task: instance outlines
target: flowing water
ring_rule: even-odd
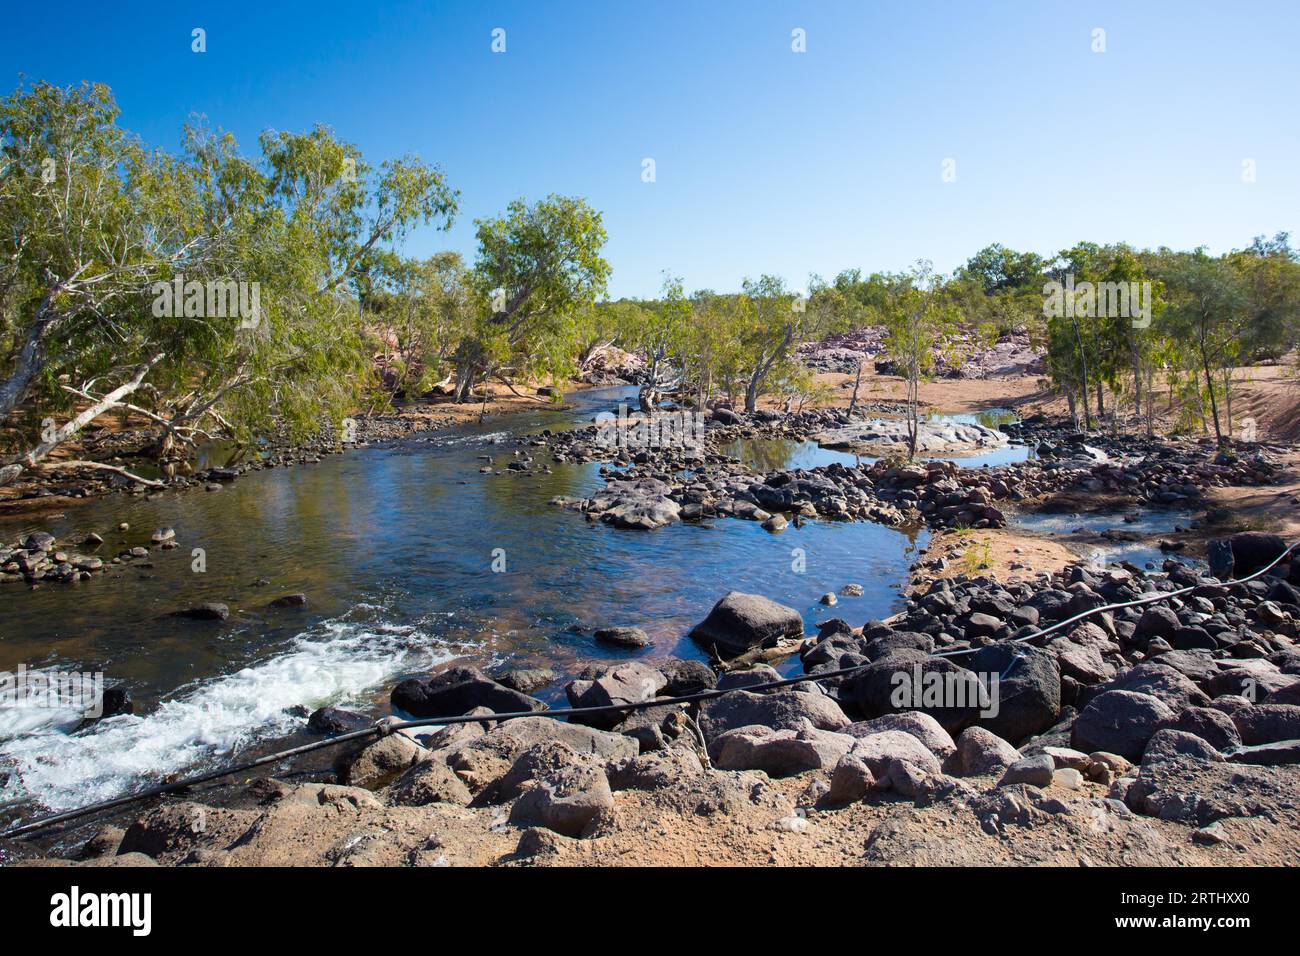
[[[513,663],[553,667],[561,677],[539,697],[562,700],[564,678],[588,663],[627,656],[592,642],[591,629],[614,624],[642,626],[656,643],[644,656],[705,656],[685,635],[727,589],[757,592],[801,610],[808,625],[835,615],[857,625],[900,609],[900,589],[926,535],[865,523],[812,522],[773,536],[753,522],[720,519],[712,527],[678,524],[651,533],[613,529],[547,503],[556,495],[587,495],[601,484],[597,465],[552,465],[553,473],[481,475],[482,455],[504,468],[517,435],[572,426],[628,400],[635,391],[618,387],[577,393],[570,409],[548,409],[326,458],[317,464],[250,473],[215,494],[197,489],[145,499],[115,497],[85,504],[58,518],[0,521],[4,541],[40,528],[73,542],[94,531],[105,537],[104,556],[145,543],[157,527],[175,527],[179,548],[152,551],[151,567],[28,592],[20,583],[0,587],[0,672],[30,669],[103,673],[105,685],[129,688],[137,709],[78,731],[78,714],[50,708],[0,706],[0,817],[25,816],[35,806],[66,808],[121,794],[171,773],[228,763],[238,752],[300,731],[303,721],[290,708],[340,704],[382,714],[395,681],[459,658],[485,667]],[[172,612],[210,600],[230,605],[230,619],[221,623],[170,618]],[[817,598],[850,582],[862,584],[866,594],[824,609]],[[291,591],[308,595],[307,608],[270,610],[268,601]]]

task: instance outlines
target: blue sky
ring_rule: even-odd
[[[473,218],[500,212],[511,199],[557,192],[584,196],[606,215],[612,295],[654,295],[665,269],[682,276],[688,289],[734,290],[746,276],[775,272],[800,287],[812,271],[830,277],[843,268],[899,269],[924,256],[947,272],[991,241],[1047,254],[1083,239],[1222,251],[1300,223],[1300,136],[1293,64],[1300,41],[1300,4],[1009,2],[600,2],[278,3],[128,3],[10,4],[0,40],[0,76],[12,90],[20,75],[63,84],[88,79],[111,84],[123,110],[122,122],[152,144],[177,148],[182,124],[195,112],[234,132],[249,153],[264,128],[303,130],[325,122],[375,161],[411,152],[441,164],[463,196],[462,212],[451,232],[418,231],[404,248],[416,256],[451,247],[473,257]],[[207,30],[207,53],[190,52],[192,28]],[[491,30],[506,30],[506,53],[493,54]],[[790,50],[794,28],[806,30],[806,53]],[[1106,53],[1092,53],[1092,30],[1105,29]],[[656,182],[641,181],[644,158],[656,163]],[[955,182],[941,178],[943,160],[955,159]],[[1255,162],[1256,182],[1242,183],[1245,159]]]

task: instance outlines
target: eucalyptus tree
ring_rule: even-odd
[[[642,413],[651,414],[659,405],[665,391],[677,388],[685,383],[690,360],[687,356],[685,335],[692,318],[692,305],[683,288],[681,279],[665,272],[660,299],[646,308],[634,342],[646,354],[647,370],[639,391],[638,402]]]
[[[1252,358],[1279,358],[1300,344],[1300,252],[1291,248],[1288,233],[1280,232],[1270,239],[1259,235],[1246,249],[1232,252],[1227,258],[1239,278],[1249,314],[1244,334],[1243,349]]]
[[[364,293],[363,334],[379,348],[385,389],[396,394],[416,394],[448,386],[454,376],[448,373],[453,352],[468,327],[471,306],[467,278],[468,272],[459,253],[445,251],[422,260],[408,259],[392,254],[381,257],[379,267],[365,273],[368,290]]]
[[[478,252],[472,275],[476,315],[456,354],[456,401],[468,402],[474,387],[490,375],[529,373],[547,339],[569,334],[580,310],[596,301],[606,288],[610,268],[601,253],[607,237],[601,215],[580,198],[552,195],[529,206],[523,199],[512,201],[503,216],[477,221]]]
[[[318,426],[322,413],[336,418],[354,396],[360,351],[356,288],[391,244],[420,222],[449,226],[458,201],[439,170],[409,157],[370,167],[357,151],[320,126],[308,134],[266,133],[258,160],[244,158],[231,135],[191,127],[179,157],[148,149],[117,126],[118,110],[107,87],[85,84],[67,89],[39,83],[0,100],[0,241],[5,254],[0,293],[4,364],[0,387],[0,417],[11,423],[29,409],[41,421],[40,438],[11,460],[0,480],[13,480],[24,468],[86,466],[95,463],[43,461],[102,412],[119,407],[158,427],[163,453],[212,429],[245,437],[275,421],[298,431]],[[51,415],[75,409],[76,413],[60,426]]]
[[[754,412],[759,397],[769,391],[774,379],[789,370],[795,348],[798,344],[839,329],[846,313],[827,307],[830,300],[824,298],[816,301],[787,289],[783,280],[777,276],[763,275],[757,280],[745,280],[739,297],[735,324],[741,352],[748,367],[744,404],[746,412]],[[820,280],[813,278],[814,292],[821,287]]]
[[[886,349],[905,381],[906,419],[910,459],[915,458],[919,429],[919,385],[932,374],[941,346],[957,327],[957,313],[947,299],[943,277],[934,272],[930,263],[922,259],[909,272],[895,278],[875,312],[887,330]]]
[[[216,252],[220,240],[194,230],[194,184],[182,164],[158,152],[149,151],[117,125],[118,109],[107,86],[91,84],[65,88],[39,82],[0,100],[0,238],[4,272],[0,284],[0,326],[3,332],[3,369],[0,373],[0,420],[18,428],[17,440],[26,447],[0,470],[0,484],[35,466],[97,417],[140,389],[169,354],[163,324],[147,309],[150,284],[176,270],[194,267]],[[75,405],[85,406],[61,425],[51,416]]]
[[[1242,337],[1250,317],[1249,300],[1238,276],[1226,259],[1212,257],[1199,250],[1175,266],[1168,278],[1171,302],[1167,312],[1173,331],[1193,343],[1210,405],[1216,439],[1221,447],[1227,445],[1232,426],[1230,413],[1227,420],[1228,437],[1220,416],[1218,396],[1221,386],[1230,402],[1231,381],[1222,379],[1223,370],[1233,367],[1241,355]]]

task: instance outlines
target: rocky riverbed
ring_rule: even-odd
[[[798,613],[759,595],[727,594],[691,633],[732,660],[752,660],[753,651],[787,645],[808,677],[852,667],[849,675],[764,690],[778,676],[767,664],[732,665],[647,657],[593,667],[566,685],[574,706],[644,703],[646,709],[558,721],[530,694],[547,675],[454,668],[401,682],[392,693],[393,710],[416,716],[474,715],[475,722],[392,733],[366,746],[338,750],[333,766],[309,782],[260,781],[227,789],[218,801],[171,799],[63,845],[63,853],[30,862],[94,865],[401,864],[405,865],[692,862],[1089,863],[1104,864],[1269,863],[1293,859],[1300,831],[1300,559],[1244,584],[1232,584],[1172,561],[1156,574],[1079,566],[1017,584],[979,576],[944,580],[914,594],[901,616],[855,628],[831,617],[807,637]],[[1258,533],[1225,538],[1214,548],[1219,573],[1239,577],[1259,569],[1283,552],[1281,539]],[[333,735],[369,724],[363,716],[329,709],[311,715],[310,730]],[[1163,594],[1170,597],[1144,606],[1108,610],[1037,637],[1040,631],[1090,609]],[[710,689],[724,693],[703,703],[679,704],[666,699]],[[501,721],[496,714],[522,711],[538,715]],[[7,852],[30,859],[32,847],[8,846]]]
[[[1034,437],[1037,458],[993,468],[968,469],[947,460],[905,462],[892,457],[854,466],[836,462],[822,467],[757,474],[741,462],[715,450],[741,434],[780,437],[837,437],[875,427],[850,421],[842,409],[782,417],[769,413],[744,418],[731,411],[714,412],[706,424],[703,443],[696,448],[620,447],[603,440],[596,426],[532,439],[531,444],[549,447],[556,461],[609,461],[606,486],[589,498],[558,496],[553,503],[623,528],[650,530],[681,520],[700,521],[729,516],[758,521],[774,533],[805,519],[869,520],[895,526],[914,523],[937,527],[1001,528],[1007,521],[1002,505],[1035,501],[1072,488],[1111,500],[1180,508],[1200,500],[1209,486],[1267,485],[1276,479],[1278,463],[1262,448],[1234,458],[1219,453],[1210,443],[1148,439],[1140,444],[1104,439],[1094,441],[1059,422],[1031,427],[1003,426],[1015,438]]]

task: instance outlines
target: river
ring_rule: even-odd
[[[175,527],[179,548],[152,551],[151,568],[29,591],[23,584],[0,585],[0,672],[24,668],[102,673],[106,684],[129,688],[136,710],[77,731],[78,715],[46,708],[0,706],[0,819],[17,819],[37,808],[63,809],[122,794],[170,773],[221,765],[242,751],[301,732],[304,720],[289,709],[334,703],[382,715],[394,682],[456,659],[490,667],[512,664],[550,666],[560,677],[539,697],[559,702],[566,677],[589,663],[630,656],[592,642],[591,629],[608,625],[640,625],[655,641],[641,656],[705,657],[685,635],[728,589],[760,593],[801,610],[808,625],[835,615],[856,626],[902,608],[901,588],[927,534],[866,523],[811,522],[774,536],[752,522],[722,518],[709,526],[678,524],[652,532],[617,530],[547,503],[556,495],[587,495],[601,484],[597,465],[552,465],[553,473],[481,475],[484,454],[504,469],[519,435],[572,426],[634,398],[630,387],[575,392],[567,409],[549,408],[327,457],[317,464],[252,472],[215,493],[194,489],[145,499],[114,497],[87,503],[61,517],[0,521],[5,541],[42,528],[69,542],[96,531],[106,539],[101,556],[146,543],[156,527]],[[232,615],[221,623],[170,618],[173,611],[212,601],[228,604]],[[822,593],[861,583],[866,593],[829,609],[817,604]],[[270,610],[269,600],[292,591],[307,594],[306,608]],[[194,570],[200,548],[205,570]]]

